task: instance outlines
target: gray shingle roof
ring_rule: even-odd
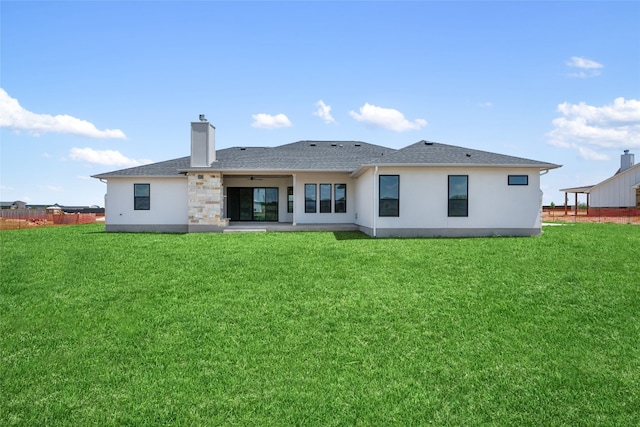
[[[399,150],[379,160],[376,164],[385,165],[395,164],[402,165],[470,165],[505,166],[522,166],[539,167],[546,168],[559,166],[554,164],[512,156],[444,144],[422,140]]]
[[[547,169],[558,167],[557,165],[537,161],[443,144],[421,141],[399,150],[357,141],[299,141],[275,147],[234,147],[216,151],[216,161],[208,168],[196,168],[192,170],[207,170],[228,172],[255,171],[334,171],[354,172],[364,166],[383,165],[474,165],[497,166],[526,166]],[[189,156],[171,160],[95,175],[96,178],[124,177],[136,176],[157,177],[177,176],[191,169]]]
[[[190,163],[190,156],[140,166],[94,175],[92,176],[95,178],[126,177],[133,176],[156,177],[167,177],[181,175],[179,171],[189,167]]]
[[[372,162],[385,155],[395,152],[396,150],[380,146],[357,141],[301,141],[274,147],[237,147],[216,151],[217,161],[210,166],[212,170],[267,170],[290,171],[341,171],[350,172],[356,169],[365,162]]]

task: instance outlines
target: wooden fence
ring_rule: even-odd
[[[96,213],[79,213],[73,214],[55,213],[42,209],[6,209],[0,211],[0,229],[11,229],[32,228],[38,226],[88,224],[96,222]]]
[[[556,207],[554,208],[544,207],[542,219],[548,221],[579,222],[591,222],[636,224],[640,224],[640,208],[613,208],[579,207],[577,211],[573,208],[568,210],[565,215],[564,207]]]

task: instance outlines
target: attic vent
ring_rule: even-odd
[[[355,144],[356,147],[360,147],[362,145],[358,143]]]
[[[241,147],[240,149],[241,151],[245,151],[247,149],[245,147]]]
[[[310,143],[310,146],[314,147],[317,145],[314,143]]]
[[[471,157],[471,154],[467,153],[466,156],[467,157]]]
[[[332,147],[336,147],[338,145],[336,143],[332,143],[331,145]]]
[[[432,144],[433,146],[433,142],[427,141],[423,141],[425,145],[431,146]]]

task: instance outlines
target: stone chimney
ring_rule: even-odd
[[[191,122],[191,159],[190,163],[191,167],[208,167],[216,160],[215,143],[215,127],[209,123],[203,114],[200,114],[198,122]]]
[[[629,154],[629,150],[624,150],[624,154],[622,155],[621,156],[621,163],[620,172],[622,172],[628,169],[634,165],[634,154],[630,153]]]

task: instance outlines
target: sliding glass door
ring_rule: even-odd
[[[227,189],[227,216],[233,221],[278,221],[278,188],[243,188],[233,187]]]

